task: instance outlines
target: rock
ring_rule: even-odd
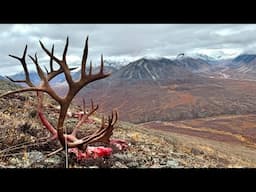
[[[90,166],[87,168],[100,168],[97,166]]]
[[[127,155],[125,154],[121,154],[117,153],[112,156],[118,159],[123,161],[127,161],[127,159],[129,159]]]
[[[115,168],[129,168],[127,166],[118,161],[116,162],[115,163]]]
[[[197,155],[203,155],[205,153],[203,151],[193,148],[192,147],[191,152],[192,154]]]
[[[152,165],[151,164],[150,168],[159,168],[163,167],[159,164],[156,163]]]
[[[177,161],[173,160],[169,160],[166,162],[166,166],[170,168],[177,168],[179,165]]]
[[[223,167],[224,165],[225,167],[229,164],[231,163],[226,159],[222,158],[218,158],[219,163],[221,163]]]
[[[45,165],[43,164],[41,164],[37,163],[39,164],[35,164],[31,167],[34,168],[45,168]]]
[[[17,168],[15,166],[9,165],[7,166],[3,167],[5,168]]]
[[[16,168],[16,167],[12,165],[9,165],[3,164],[1,161],[0,166],[1,170],[3,168]]]
[[[32,163],[36,162],[40,162],[44,157],[43,153],[38,151],[30,151],[32,152],[28,152],[28,160]]]
[[[159,158],[153,158],[153,162],[155,163],[159,163]]]
[[[11,165],[11,166],[15,166],[17,168],[25,168],[29,167],[30,163],[28,160],[19,159],[19,158],[14,157],[10,159],[9,162]]]
[[[19,161],[17,158],[11,158],[9,161],[10,164],[13,165],[17,165]]]
[[[128,153],[127,156],[127,158],[132,159],[133,157],[134,156],[130,153]]]
[[[62,163],[62,160],[60,156],[56,155],[55,155],[51,157],[46,159],[45,162],[45,163],[50,164],[55,164],[53,165],[60,164]]]
[[[166,165],[166,162],[164,160],[160,160],[160,163],[158,164],[162,165]]]
[[[130,162],[126,165],[130,168],[135,168],[139,167],[139,163],[137,162]]]

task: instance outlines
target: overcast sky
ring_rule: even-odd
[[[39,44],[40,39],[48,49],[54,44],[56,56],[61,57],[64,46],[66,37],[69,36],[69,44],[67,61],[72,66],[79,66],[81,62],[82,53],[86,36],[89,35],[89,51],[88,60],[92,60],[94,64],[99,64],[100,55],[103,54],[105,59],[110,59],[115,60],[122,59],[134,60],[144,56],[175,57],[180,53],[191,54],[198,53],[214,55],[223,55],[227,57],[236,56],[242,53],[256,53],[256,24],[0,24],[0,75],[10,75],[22,70],[20,63],[7,55],[11,54],[21,56],[26,44],[28,45],[28,54],[33,55],[37,52],[39,59],[39,63],[47,66],[49,61],[48,57],[42,50]],[[27,56],[27,62],[31,69],[33,65]]]

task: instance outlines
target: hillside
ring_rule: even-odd
[[[256,165],[244,160],[238,159],[234,157],[234,159],[230,158],[230,154],[225,154],[216,150],[215,148],[209,146],[206,150],[200,147],[204,143],[199,144],[187,145],[187,141],[192,141],[192,137],[184,140],[184,136],[170,133],[166,134],[160,130],[148,129],[140,126],[125,122],[119,121],[112,137],[126,140],[130,146],[124,151],[114,151],[110,157],[96,160],[90,159],[82,161],[75,160],[71,153],[69,156],[69,167],[83,167],[96,168],[100,167],[117,168],[162,168],[166,167],[171,168],[194,167],[251,167]],[[0,114],[1,124],[0,133],[1,137],[0,154],[0,165],[2,168],[31,167],[39,167],[43,168],[50,167],[64,167],[65,159],[65,152],[56,154],[44,160],[44,156],[61,145],[57,142],[53,141],[47,143],[38,141],[39,138],[49,137],[49,133],[45,130],[39,122],[36,113],[36,99],[33,93],[28,93],[7,98],[0,99]],[[45,111],[45,113],[53,124],[56,123],[56,113],[48,108]],[[5,82],[1,82],[1,93],[17,87]],[[74,126],[76,119],[71,119],[66,120],[66,125],[69,130]],[[80,131],[82,133],[96,128],[84,125]],[[53,105],[57,104],[47,97],[45,104],[50,103]],[[98,118],[102,115],[98,113],[93,118]],[[72,105],[72,111],[78,106]]]
[[[82,97],[89,98],[94,98],[95,102],[101,103],[100,112],[108,112],[113,108],[117,108],[120,112],[120,116],[121,120],[136,123],[140,123],[149,121],[164,120],[162,121],[179,120],[208,117],[227,114],[244,114],[255,113],[256,105],[256,82],[241,80],[241,81],[225,79],[214,79],[199,77],[196,78],[189,78],[181,80],[171,81],[158,81],[154,83],[151,81],[142,81],[138,80],[134,83],[130,83],[125,80],[116,81],[115,84],[111,84],[108,80],[104,80],[104,83],[85,88],[79,93],[76,99],[77,103],[81,102]],[[105,82],[105,86],[100,86],[104,84]],[[60,91],[64,90],[62,87]]]
[[[230,156],[230,158],[225,160],[230,161],[236,159],[236,161],[246,161],[250,163],[250,167],[255,167],[256,159],[255,149],[256,147],[255,114],[248,115],[225,115],[208,118],[201,118],[190,120],[181,121],[163,122],[158,121],[148,122],[140,125],[150,129],[155,129],[158,131],[163,131],[166,135],[170,134],[171,135],[175,134],[179,138],[183,138],[183,145],[186,146],[196,145],[203,150],[195,152],[198,154],[205,153],[205,151],[214,149],[217,151]]]
[[[242,54],[234,58],[225,61],[221,60],[219,61],[216,66],[207,71],[205,71],[203,75],[206,76],[210,76],[211,78],[224,79],[245,80],[255,81],[256,79],[256,55],[250,54]]]

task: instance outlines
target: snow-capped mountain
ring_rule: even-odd
[[[192,68],[195,69],[199,67],[197,66],[191,66],[194,65],[194,64],[192,60],[186,60],[182,61],[167,59],[168,58],[155,59],[151,59],[141,58],[141,59],[134,61],[123,67],[114,74],[113,78],[119,79],[134,80],[150,80],[154,81],[172,79],[181,79],[192,74]]]
[[[173,61],[180,63],[178,64],[184,67],[183,68],[192,72],[200,72],[207,71],[211,66],[209,61],[207,60],[206,60],[199,58],[185,57],[181,57],[183,58],[179,58]]]
[[[194,58],[197,58],[202,59],[208,61],[216,61],[221,59],[224,57],[221,55],[214,55],[210,56],[205,54],[201,54],[199,53],[195,55]]]
[[[187,56],[194,58],[196,58],[201,59],[206,61],[210,64],[215,64],[221,61],[226,60],[232,59],[238,56],[240,54],[236,53],[228,53],[230,54],[225,53],[222,51],[213,51],[215,52],[210,52],[206,54],[199,52],[198,52],[187,54]]]
[[[125,66],[134,60],[136,59],[130,58],[131,59],[123,58],[121,59],[105,59],[104,62],[104,66],[107,66],[112,67],[118,69],[119,69],[124,66]]]

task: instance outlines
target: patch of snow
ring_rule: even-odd
[[[151,72],[148,68],[147,65],[144,65],[145,68],[148,73],[149,73],[153,80],[156,80],[156,78]]]

